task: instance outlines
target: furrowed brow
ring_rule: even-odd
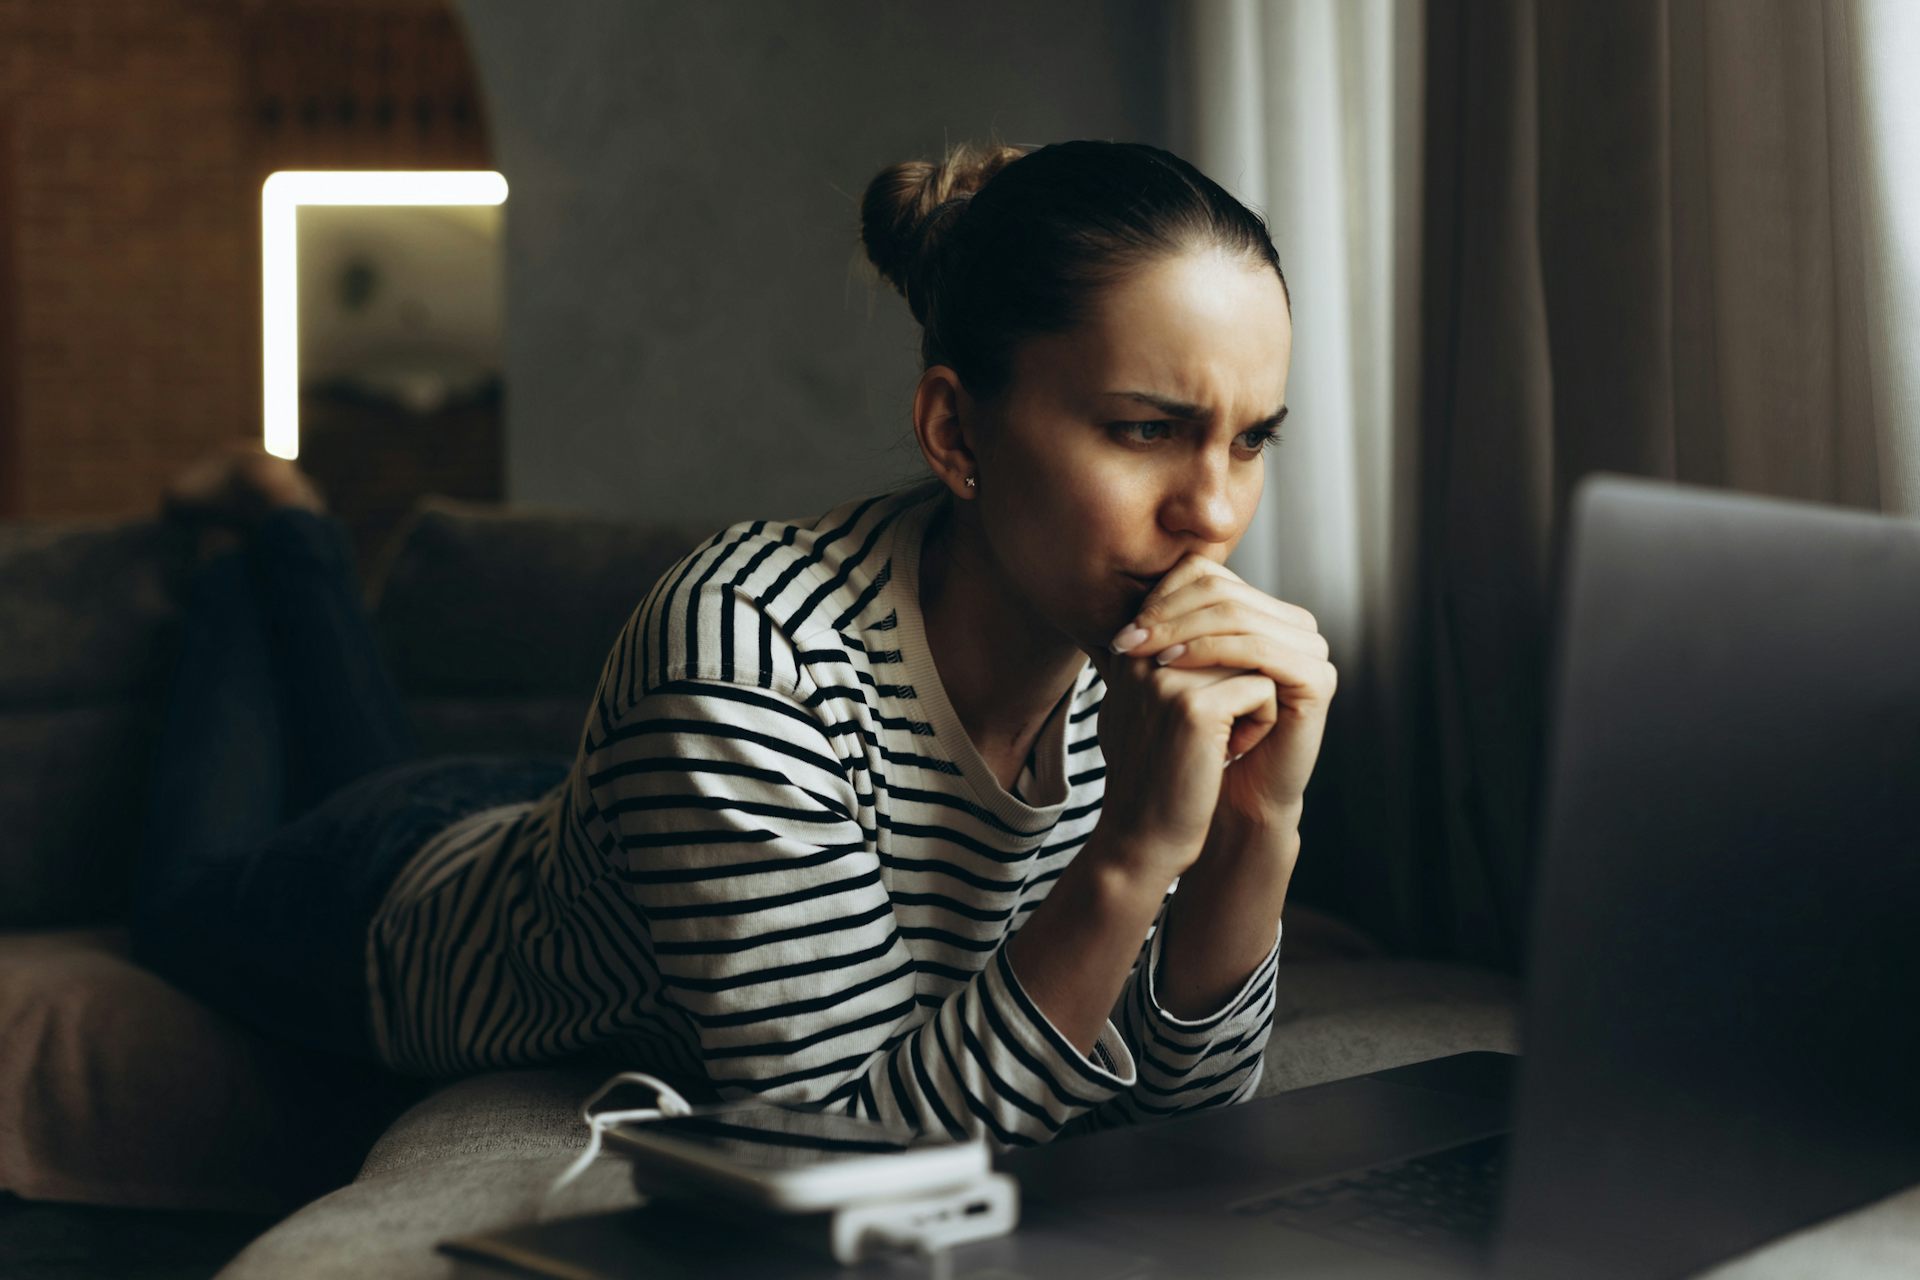
[[[1171,418],[1189,421],[1201,421],[1209,416],[1204,408],[1147,392],[1130,390],[1126,391],[1111,391],[1104,394],[1110,397],[1129,399],[1148,405]],[[1288,406],[1284,405],[1273,414],[1250,425],[1248,429],[1275,428],[1283,422],[1288,413]]]

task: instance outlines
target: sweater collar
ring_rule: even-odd
[[[1033,751],[1035,781],[1030,798],[1043,803],[1027,804],[1004,789],[971,739],[951,703],[928,645],[920,600],[920,560],[927,530],[941,503],[938,490],[930,497],[914,502],[893,522],[888,591],[897,621],[897,638],[908,680],[917,694],[919,711],[932,726],[941,752],[960,769],[978,803],[1007,825],[1021,831],[1036,834],[1051,826],[1063,813],[1070,788],[1067,782],[1067,732],[1073,703],[1087,682],[1088,663],[1052,712]]]

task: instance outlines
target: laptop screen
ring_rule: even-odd
[[[1515,1142],[1502,1217],[1500,1272],[1525,1276],[1680,1275],[1920,1180],[1920,523],[1807,504],[1604,476],[1577,489],[1556,621],[1551,749],[1535,895]]]

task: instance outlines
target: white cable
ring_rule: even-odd
[[[630,1121],[645,1121],[690,1114],[690,1104],[666,1082],[644,1072],[628,1071],[612,1076],[581,1105],[580,1114],[589,1129],[588,1145],[572,1165],[553,1182],[543,1196],[535,1218],[539,1221],[547,1221],[547,1209],[552,1197],[579,1176],[600,1155],[603,1133],[609,1126]],[[592,1112],[592,1105],[623,1083],[634,1083],[652,1088],[656,1095],[656,1107]]]

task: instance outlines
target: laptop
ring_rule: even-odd
[[[1688,1275],[1770,1240],[1920,1182],[1920,522],[1600,473],[1577,485],[1560,563],[1553,636],[1548,769],[1532,898],[1524,1058],[1473,1052],[1002,1155],[996,1163],[1021,1181],[1021,1225],[1013,1235],[954,1249],[954,1277],[1349,1277],[1651,1278]],[[676,1245],[673,1223],[647,1209],[530,1229],[546,1247],[661,1275],[829,1275],[835,1269],[789,1257],[772,1273],[762,1254],[735,1261]],[[1286,1053],[1283,1027],[1267,1052]]]
[[[1023,1235],[1040,1228],[1124,1248],[1144,1261],[1125,1275],[1679,1277],[1920,1181],[1920,523],[1855,511],[1597,473],[1577,485],[1556,599],[1547,775],[1532,905],[1522,1061],[1475,1053],[1272,1097],[1215,1113],[1079,1139],[1004,1157],[1023,1188]]]

